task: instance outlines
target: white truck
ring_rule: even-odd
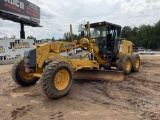
[[[151,50],[139,49],[138,52],[140,55],[146,54],[155,55],[155,52]]]

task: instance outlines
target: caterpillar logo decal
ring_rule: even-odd
[[[64,44],[62,47],[63,50],[64,48],[67,49],[71,49],[75,48],[75,44],[73,43],[66,43],[68,44]]]

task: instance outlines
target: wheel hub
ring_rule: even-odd
[[[28,80],[32,80],[34,77],[32,75],[25,72],[25,68],[23,66],[22,71],[22,75],[24,79]]]
[[[136,58],[136,68],[138,68],[140,63],[138,58],[137,60]]]
[[[132,61],[128,60],[126,62],[126,70],[129,71],[131,66],[131,62]]]
[[[67,70],[61,70],[59,71],[58,71],[54,79],[54,83],[55,87],[59,90],[63,90],[66,89],[67,85],[68,86],[70,78],[69,74]]]

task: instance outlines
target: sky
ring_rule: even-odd
[[[35,4],[41,8],[41,22],[40,24],[44,27],[36,28],[28,26],[25,26],[25,30],[26,36],[30,36],[30,35],[34,36],[38,39],[48,38],[52,38],[53,36],[57,39],[63,37],[64,32],[69,32],[69,25],[72,24],[73,26],[73,31],[74,33],[78,33],[78,27],[80,24],[84,24],[88,21],[90,21],[90,23],[97,22],[105,21],[117,24],[123,26],[121,27],[128,26],[137,27],[143,24],[149,25],[147,24],[153,25],[160,20],[160,0],[27,0]],[[18,39],[19,37],[20,25],[11,21],[4,20],[0,19],[0,37],[2,37],[6,36],[10,37],[15,34]]]

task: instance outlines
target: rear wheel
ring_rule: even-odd
[[[70,90],[73,83],[73,73],[71,68],[70,65],[64,62],[57,60],[52,62],[47,66],[46,67],[44,71],[41,80],[42,78],[42,88],[44,92],[48,97],[53,98],[59,98],[65,96],[69,91]]]
[[[134,54],[136,55],[132,55],[131,59],[132,63],[132,71],[134,72],[138,72],[140,67],[140,58],[138,54]]]
[[[32,75],[25,72],[24,61],[22,60],[17,61],[14,65],[13,65],[11,73],[12,73],[12,77],[13,79],[17,84],[25,87],[35,84],[38,79],[37,77],[32,76]]]
[[[125,55],[121,56],[121,58],[119,60],[118,66],[118,70],[123,71],[124,74],[126,75],[130,74],[132,67],[131,60],[130,56],[126,55]]]

